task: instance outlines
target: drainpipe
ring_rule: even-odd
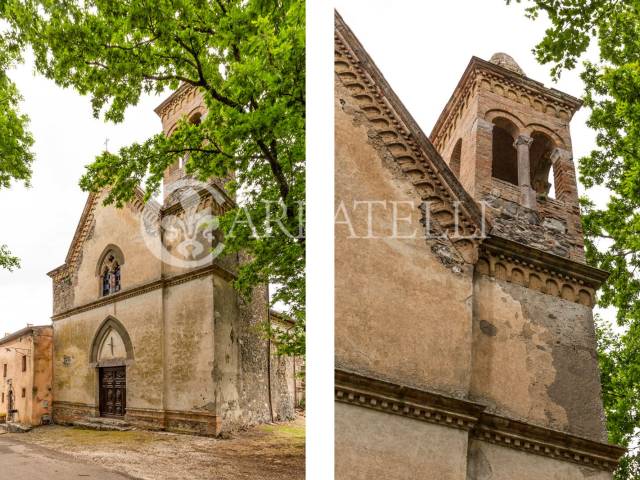
[[[268,393],[269,407],[271,422],[274,422],[274,416],[272,398],[271,375],[271,333],[270,310],[270,304],[269,285],[267,282],[266,289],[266,308],[268,327],[267,355],[267,372],[268,380],[267,378]]]

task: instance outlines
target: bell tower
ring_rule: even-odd
[[[181,118],[185,117],[192,123],[199,124],[202,118],[206,113],[205,103],[201,92],[196,88],[188,84],[184,83],[175,91],[154,110],[161,119],[164,134],[168,136],[172,134]],[[167,186],[185,175],[184,165],[188,157],[182,156],[175,161],[172,165],[168,167],[164,174],[163,183],[164,191],[167,192]]]
[[[473,56],[429,137],[467,191],[479,202],[483,204],[494,225],[494,233],[541,250],[584,263],[583,239],[579,213],[576,174],[573,162],[569,122],[581,105],[580,100],[529,78],[514,60],[506,53],[495,53],[488,62]]]

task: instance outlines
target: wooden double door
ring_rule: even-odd
[[[112,417],[121,417],[125,415],[126,409],[126,366],[118,366],[116,367],[103,367],[99,369],[100,384],[99,393],[99,407],[101,416]]]

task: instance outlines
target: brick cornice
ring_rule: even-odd
[[[485,406],[481,404],[374,378],[343,370],[336,369],[335,374],[335,401],[410,418],[417,420],[469,431],[473,438],[517,450],[608,471],[613,471],[626,450],[622,447],[594,441],[559,431],[533,425],[485,412]]]
[[[364,376],[344,370],[335,370],[335,397],[336,401],[355,405],[377,410],[387,413],[410,417],[422,421],[445,425],[469,431],[474,426],[485,407],[482,405],[429,392]]]
[[[483,242],[483,246],[486,250],[497,253],[532,264],[541,269],[546,268],[560,276],[569,277],[576,281],[596,289],[608,278],[609,273],[583,263],[530,247],[508,239],[491,235]]]
[[[491,235],[485,239],[480,247],[479,258],[475,268],[478,274],[491,276],[511,283],[515,283],[534,290],[588,306],[593,307],[595,302],[595,293],[608,276],[607,272],[573,260],[530,247],[502,237]]]
[[[473,95],[482,79],[488,80],[492,84],[498,84],[503,87],[505,94],[509,89],[517,92],[521,95],[541,102],[545,108],[550,107],[556,111],[556,115],[560,115],[563,110],[569,120],[582,104],[581,100],[568,94],[552,88],[546,88],[542,83],[480,58],[473,56],[470,61],[457,85],[435,124],[429,137],[438,149],[443,148],[443,140],[454,127],[454,123],[459,116],[461,110],[467,105],[469,100]]]
[[[359,41],[336,11],[335,16],[335,73],[338,81],[349,93],[350,99],[367,121],[372,134],[378,137],[384,144],[386,150],[409,180],[422,201],[429,205],[431,217],[437,222],[465,261],[473,263],[478,242],[484,232],[490,229],[477,204],[465,190],[397,96]],[[456,217],[460,222],[452,221]]]
[[[171,110],[178,108],[187,96],[194,95],[197,91],[196,87],[183,82],[174,92],[153,110],[157,115],[162,118],[166,116]]]
[[[59,313],[51,317],[52,321],[56,321],[87,311],[130,298],[148,293],[157,289],[169,287],[180,284],[209,275],[216,274],[228,281],[232,281],[236,278],[235,274],[219,265],[213,264],[182,274],[156,280],[139,286],[124,290],[118,292],[70,309]]]

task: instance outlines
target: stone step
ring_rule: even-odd
[[[81,428],[94,430],[105,431],[128,431],[134,429],[129,424],[121,420],[113,419],[104,419],[100,418],[99,421],[92,421],[96,419],[93,419],[73,422],[73,426]],[[107,420],[115,420],[113,421],[105,421]]]
[[[0,431],[11,433],[25,433],[31,430],[33,428],[30,426],[21,424],[13,422],[7,422],[0,425]]]
[[[120,418],[104,417],[88,417],[85,421],[93,423],[97,423],[107,425],[123,426],[124,427],[131,425],[124,420]]]

